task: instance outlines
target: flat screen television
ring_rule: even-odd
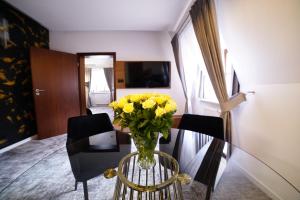
[[[142,62],[126,62],[125,65],[125,87],[128,88],[157,88],[170,87],[170,62],[166,61],[144,61]]]

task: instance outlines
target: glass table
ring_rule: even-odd
[[[52,147],[53,151],[44,155],[30,167],[25,168],[21,173],[14,175],[14,169],[11,173],[12,178],[2,178],[1,180],[7,181],[0,184],[0,199],[84,199],[84,194],[88,194],[85,198],[94,199],[112,199],[117,178],[107,179],[103,176],[104,171],[111,168],[117,168],[120,160],[129,153],[137,151],[128,134],[117,131],[112,131],[74,140],[63,136]],[[184,199],[296,199],[300,199],[300,195],[299,190],[275,171],[259,160],[251,155],[235,146],[221,140],[199,133],[185,130],[171,129],[170,134],[168,139],[160,138],[157,145],[156,150],[164,152],[174,157],[178,161],[180,173],[185,173],[192,177],[192,182],[182,187]],[[46,145],[43,149],[38,149],[35,151],[50,151]],[[0,169],[0,173],[6,173],[7,169]],[[13,167],[18,167],[16,163]]]

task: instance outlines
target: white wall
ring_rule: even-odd
[[[160,92],[169,94],[174,98],[178,105],[178,110],[176,114],[182,114],[184,110],[185,101],[182,87],[180,83],[172,50],[171,43],[170,45],[171,39],[167,32],[149,32],[127,31],[110,31],[88,32],[52,32],[50,34],[50,49],[72,53],[85,52],[116,52],[117,60],[124,61],[147,61],[162,60],[171,61],[171,89],[146,89],[142,90],[138,89],[121,89],[117,90],[117,98],[131,93],[144,92]]]
[[[230,53],[235,63],[235,69],[241,84],[241,91],[255,90],[256,94],[247,96],[247,102],[243,103],[233,111],[234,132],[233,139],[234,143],[252,154],[266,163],[271,167],[282,175],[295,186],[300,190],[300,108],[299,104],[300,94],[300,59],[299,55],[300,51],[300,0],[242,0],[232,0],[228,1],[216,0],[219,26]]]

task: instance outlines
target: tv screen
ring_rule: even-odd
[[[125,65],[125,87],[128,88],[150,88],[169,87],[170,85],[170,62],[164,61],[146,61],[142,62],[126,62]]]

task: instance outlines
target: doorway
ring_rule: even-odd
[[[80,71],[79,78],[80,79],[81,113],[83,115],[88,114],[89,110],[93,114],[106,112],[111,116],[113,111],[107,105],[114,100],[116,96],[115,87],[115,78],[114,71],[115,65],[116,55],[113,51],[113,53],[78,53]]]

